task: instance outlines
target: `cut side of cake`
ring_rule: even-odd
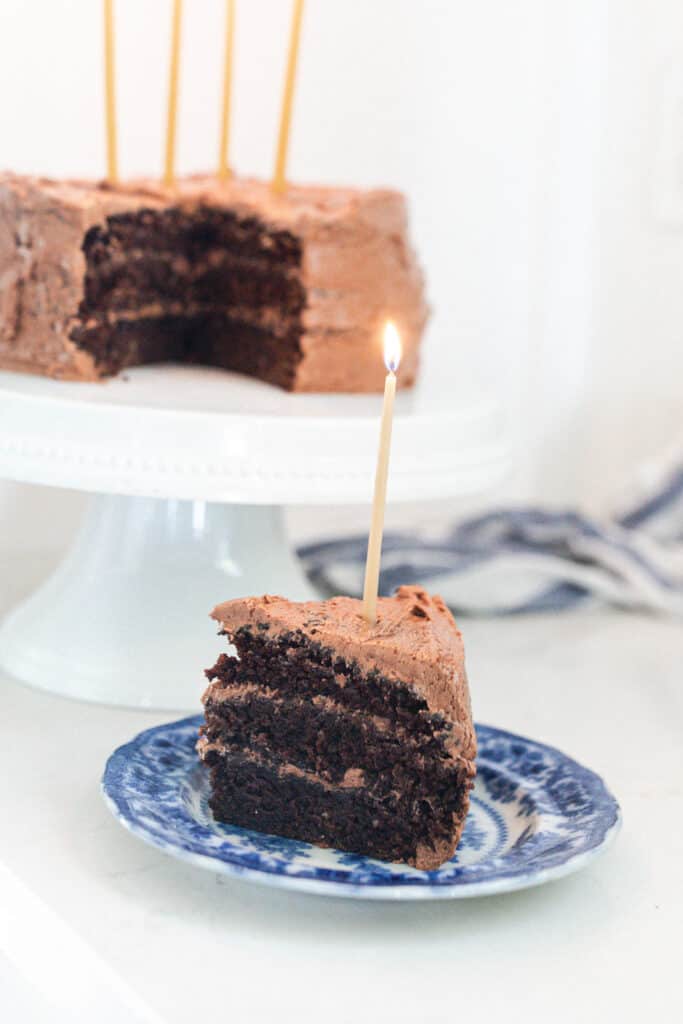
[[[419,341],[427,316],[421,274],[408,239],[404,197],[394,191],[294,186],[278,197],[265,182],[235,179],[223,184],[210,177],[186,178],[171,189],[149,180],[114,187],[105,183],[65,182],[0,173],[0,367],[69,379],[93,380],[115,374],[127,367],[168,361],[194,363],[234,370],[295,391],[377,391],[383,387],[380,331],[387,317],[397,321],[405,347],[400,384],[412,385],[417,371]]]
[[[205,720],[198,743],[198,753],[210,771],[212,812],[218,821],[431,870],[452,857],[464,827],[475,768],[476,747],[461,634],[443,601],[416,587],[401,587],[395,597],[379,599],[377,623],[370,625],[363,619],[361,601],[340,597],[321,602],[296,603],[272,596],[234,600],[218,606],[212,615],[236,650],[236,657],[224,653],[207,675],[211,681],[203,697]]]

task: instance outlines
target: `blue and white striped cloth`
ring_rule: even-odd
[[[683,615],[683,458],[679,457],[653,473],[649,472],[646,486],[623,509],[604,521],[573,511],[550,511],[535,507],[511,507],[489,512],[457,524],[439,537],[390,532],[384,537],[380,593],[389,595],[401,584],[418,583],[441,594],[454,611],[475,614],[502,614],[564,610],[593,599],[624,607],[674,615]],[[322,591],[359,596],[362,591],[367,535],[307,545],[298,551],[312,580]]]

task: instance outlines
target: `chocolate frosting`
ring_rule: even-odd
[[[284,633],[299,630],[313,641],[330,648],[347,661],[354,661],[366,672],[377,670],[385,677],[411,685],[425,701],[431,711],[441,713],[457,725],[459,753],[465,758],[472,759],[476,751],[462,637],[450,612],[440,597],[430,595],[420,587],[402,586],[392,598],[379,598],[377,621],[371,625],[362,617],[362,601],[346,597],[335,597],[327,601],[295,603],[278,596],[267,595],[234,600],[218,605],[211,614],[230,638],[243,626],[260,627],[274,637]]]
[[[364,785],[364,773],[359,769],[350,769],[346,771],[342,780],[336,783],[331,782],[316,772],[303,769],[288,762],[281,762],[276,769],[281,777],[292,775],[312,781],[326,789],[332,791],[342,789],[362,789]],[[205,760],[209,752],[230,756],[233,752],[223,741],[209,741],[205,735],[200,735],[195,747],[201,759]],[[240,758],[259,764],[268,763],[266,759],[256,751],[250,750],[240,751]]]
[[[417,371],[419,341],[427,317],[422,276],[408,239],[405,200],[395,191],[312,186],[290,186],[283,195],[274,195],[267,183],[235,178],[224,184],[209,176],[182,178],[172,190],[155,180],[143,179],[114,187],[104,183],[53,180],[0,173],[0,366],[74,379],[96,379],[100,373],[90,354],[79,349],[69,338],[82,296],[85,262],[81,247],[85,232],[111,215],[141,208],[216,206],[259,219],[268,228],[291,231],[302,243],[301,279],[306,295],[301,343],[302,354],[293,389],[307,391],[381,391],[385,376],[380,353],[382,323],[389,317],[395,320],[401,331],[404,351],[399,386],[412,385]]]

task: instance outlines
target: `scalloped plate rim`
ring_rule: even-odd
[[[413,880],[393,880],[389,877],[368,882],[290,875],[279,866],[266,864],[255,868],[240,863],[239,852],[225,851],[222,856],[194,852],[160,839],[143,826],[130,819],[107,790],[107,776],[114,759],[140,746],[145,739],[164,730],[170,730],[201,721],[201,715],[194,714],[174,721],[149,727],[116,748],[107,760],[100,787],[104,802],[114,817],[128,832],[162,852],[191,865],[220,874],[277,888],[283,888],[316,895],[382,900],[411,900],[466,898],[507,893],[535,887],[568,876],[585,867],[609,848],[620,831],[623,821],[621,809],[616,799],[598,774],[553,746],[504,729],[477,722],[476,727],[506,740],[529,744],[550,754],[600,784],[614,811],[614,819],[604,831],[602,839],[583,851],[570,855],[561,863],[548,868],[531,868],[524,874],[518,868],[499,872],[498,877],[479,881],[462,879],[451,881],[417,877]],[[310,867],[312,871],[328,872],[332,869]]]

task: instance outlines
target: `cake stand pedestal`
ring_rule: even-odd
[[[0,667],[24,682],[62,695],[106,703],[174,709],[196,708],[202,672],[226,645],[207,613],[215,603],[234,597],[275,591],[297,600],[316,596],[287,544],[282,505],[370,503],[381,398],[377,396],[297,396],[217,370],[165,366],[140,368],[107,384],[71,384],[0,372],[0,477],[93,492],[83,525],[70,551],[48,581],[5,619],[0,629]],[[430,392],[428,405],[420,389],[399,396],[396,408],[389,501],[424,500],[477,493],[500,481],[509,462],[500,417],[489,400]]]

